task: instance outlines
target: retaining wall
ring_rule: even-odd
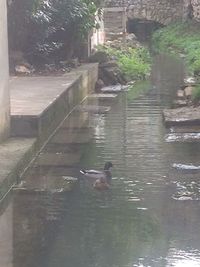
[[[8,63],[8,49],[7,28],[7,15],[6,0],[1,0],[0,3],[0,142],[7,138],[9,134],[9,123],[10,111],[9,98],[8,81],[9,73],[8,75],[9,70]]]

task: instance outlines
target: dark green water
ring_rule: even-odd
[[[162,121],[162,109],[169,106],[173,98],[174,91],[182,82],[184,71],[182,65],[174,60],[163,57],[158,57],[152,72],[151,84],[142,83],[142,90],[138,92],[137,97],[130,92],[121,93],[117,98],[98,104],[111,106],[111,110],[106,114],[94,114],[75,112],[59,130],[57,134],[46,147],[36,164],[27,174],[27,180],[30,176],[33,184],[41,183],[47,187],[52,188],[51,181],[63,176],[69,176],[80,177],[79,170],[84,167],[88,168],[101,169],[105,161],[112,161],[114,165],[112,186],[110,190],[102,192],[95,191],[87,182],[81,179],[75,189],[69,193],[65,192],[37,193],[15,193],[13,199],[0,217],[0,224],[4,226],[4,234],[0,234],[0,242],[6,239],[4,253],[0,251],[0,256],[4,255],[3,267],[137,267],[193,267],[200,266],[200,240],[199,235],[200,229],[199,172],[184,171],[173,168],[173,164],[190,164],[199,165],[199,142],[168,142],[167,138],[171,131],[165,128]]]

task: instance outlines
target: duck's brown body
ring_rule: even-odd
[[[106,179],[100,178],[101,179],[97,179],[93,185],[94,189],[99,190],[106,190],[110,188],[110,186],[107,182]]]

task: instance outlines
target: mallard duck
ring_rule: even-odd
[[[80,173],[84,175],[84,176],[88,178],[95,179],[97,183],[97,180],[101,181],[102,184],[103,181],[109,184],[111,182],[112,176],[110,169],[112,166],[113,168],[113,166],[112,162],[106,162],[104,166],[104,170],[103,171],[93,170],[86,170],[84,169],[80,170]]]
[[[105,178],[102,178],[98,179],[94,182],[93,187],[94,189],[99,190],[105,190],[110,188],[110,185]]]

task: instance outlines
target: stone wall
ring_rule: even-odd
[[[125,6],[127,10],[127,17],[131,19],[144,19],[154,21],[164,25],[166,25],[173,21],[174,21],[183,17],[184,4],[183,0],[107,0],[105,4],[107,8],[114,7],[121,7]]]
[[[104,20],[105,36],[106,40],[111,39],[117,34],[123,34],[126,30],[126,9],[123,7],[109,7],[111,8],[106,8],[104,11]]]
[[[200,1],[198,0],[191,0],[191,2],[193,9],[193,15],[195,20],[200,21]]]
[[[7,28],[7,13],[6,0],[1,0],[0,3],[0,142],[8,137],[9,129],[9,119],[10,115],[9,100],[8,79],[9,75],[8,64],[8,49]]]
[[[154,21],[164,25],[166,25],[174,21],[182,19],[183,13],[183,1],[181,0],[150,0],[131,0],[128,5],[127,8],[127,17],[130,19],[142,19]]]
[[[126,0],[105,0],[105,6],[108,7],[118,7],[127,6],[130,1]]]
[[[131,19],[146,19],[155,21],[165,25],[178,19],[184,19],[190,17],[191,8],[193,13],[193,18],[198,21],[200,21],[200,0],[105,0],[105,6],[110,8],[111,7],[127,7],[127,16]]]

